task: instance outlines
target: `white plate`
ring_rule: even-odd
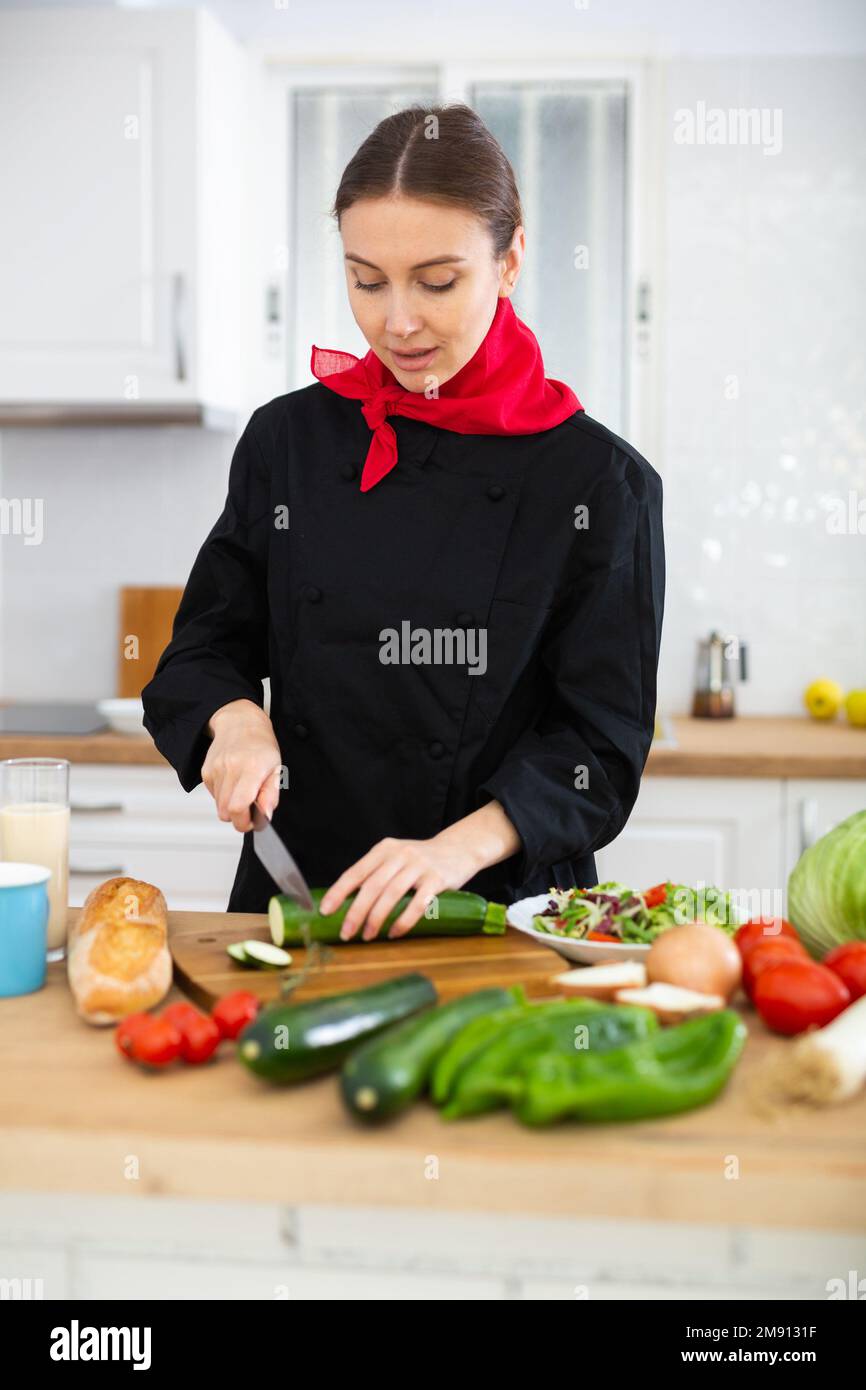
[[[615,943],[595,942],[550,934],[536,930],[533,925],[533,917],[547,906],[551,894],[542,894],[522,899],[507,908],[507,922],[539,943],[552,948],[568,960],[585,964],[596,964],[606,961],[636,960],[645,957],[650,949],[649,944],[637,943]]]
[[[101,716],[106,719],[113,731],[123,734],[142,736],[147,734],[142,725],[143,715],[143,704],[140,698],[110,698],[97,701],[97,708]]]

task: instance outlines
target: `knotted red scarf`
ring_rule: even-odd
[[[348,352],[312,347],[311,370],[321,383],[342,396],[362,400],[362,413],[373,433],[361,477],[361,492],[374,487],[398,462],[396,434],[385,417],[394,413],[418,419],[461,434],[530,434],[550,429],[584,408],[569,386],[545,375],[541,349],[532,331],[517,317],[509,298],[500,297],[491,326],[472,358],[433,395],[405,389],[371,348],[362,359]],[[428,373],[435,386],[435,370]]]

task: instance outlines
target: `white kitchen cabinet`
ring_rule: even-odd
[[[232,420],[242,398],[241,283],[243,256],[243,119],[248,62],[245,52],[204,9],[49,9],[0,13],[0,170],[4,211],[0,224],[0,405],[101,403],[127,413],[197,403]]]
[[[793,779],[786,782],[785,847],[785,871],[787,876],[804,850],[849,816],[859,811],[866,811],[866,782],[859,780]]]
[[[600,881],[616,880],[643,888],[665,879],[697,887],[702,884],[737,891],[745,905],[773,905],[783,885],[783,846],[784,786],[780,780],[645,776],[632,816],[621,834],[595,856]]]
[[[92,888],[109,877],[126,874],[155,884],[163,891],[170,909],[225,911],[242,846],[242,838],[232,826],[218,819],[212,798],[202,785],[187,795],[180,786],[173,769],[160,767],[73,765],[71,770],[70,903],[78,907]]]

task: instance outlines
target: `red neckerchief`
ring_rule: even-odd
[[[461,434],[532,434],[552,428],[584,408],[569,386],[545,375],[541,350],[532,331],[517,317],[509,298],[500,297],[490,329],[470,360],[436,392],[435,372],[430,373],[425,391],[407,391],[371,348],[362,359],[345,351],[311,347],[311,370],[321,383],[341,396],[361,400],[362,412],[373,434],[361,476],[361,492],[373,487],[398,463],[396,434],[386,418],[390,414],[406,415]]]

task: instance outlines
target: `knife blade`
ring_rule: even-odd
[[[268,819],[254,802],[250,809],[253,826],[253,845],[255,853],[281,891],[306,908],[316,912],[316,907],[308,886],[296,862]]]

